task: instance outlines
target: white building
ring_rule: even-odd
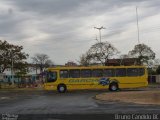
[[[19,71],[14,69],[12,74],[11,68],[8,68],[6,69],[5,70],[1,76],[1,78],[2,78],[4,82],[12,82],[12,75],[13,77],[14,82],[17,82],[22,79],[20,78],[19,78],[14,74]],[[37,69],[33,66],[35,65],[30,64],[28,67],[28,71],[26,75],[25,76],[26,78],[30,78],[32,80],[36,80],[40,78],[36,76],[39,76],[40,72],[40,69],[37,68]]]

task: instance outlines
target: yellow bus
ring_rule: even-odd
[[[48,68],[47,70],[46,81],[44,85],[44,89],[47,90],[56,90],[61,93],[63,93],[70,90],[91,89],[108,89],[111,91],[117,91],[118,89],[125,88],[133,88],[144,87],[148,85],[148,79],[147,81],[148,76],[146,67],[144,66],[90,66],[88,67],[58,67]]]

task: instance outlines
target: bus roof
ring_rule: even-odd
[[[63,66],[59,67],[51,67],[46,69],[49,70],[59,70],[64,69],[62,70],[67,69],[101,69],[114,68],[145,68],[145,66],[141,66],[135,65],[137,66],[133,65],[131,66],[65,66],[61,67]]]

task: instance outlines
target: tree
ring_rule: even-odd
[[[160,74],[160,64],[156,70],[156,73],[159,74]]]
[[[25,60],[27,59],[29,55],[24,52],[22,52],[23,48],[23,46],[21,46],[10,44],[6,41],[1,41],[0,39],[0,73],[3,73],[4,72],[6,68],[11,68],[13,65],[13,69],[20,70],[25,68],[26,66],[25,67],[26,62]]]
[[[91,59],[93,63],[100,63],[104,65],[106,62],[107,64],[108,59],[117,54],[118,54],[118,51],[114,46],[107,42],[100,42],[98,43],[97,43],[91,46],[91,47],[88,52],[88,58],[89,58]]]
[[[54,64],[53,63],[51,60],[50,60],[48,55],[44,54],[36,54],[35,56],[31,58],[34,64],[36,64],[36,69],[38,67],[39,68],[41,73],[44,71],[44,68],[48,67]]]
[[[20,87],[20,82],[19,78],[23,79],[21,78],[23,77],[27,74],[28,70],[27,71],[28,65],[29,64],[25,64],[26,67],[22,67],[20,70],[20,71],[15,72],[16,75],[18,79],[18,87]]]
[[[91,57],[87,51],[86,54],[82,54],[80,57],[80,61],[77,61],[81,64],[79,65],[87,66],[91,64]]]
[[[144,44],[137,44],[139,45],[135,45],[134,49],[130,51],[129,52],[128,54],[133,57],[138,59],[138,61],[137,61],[139,65],[146,64],[148,65],[149,60],[154,60],[155,58],[155,54],[152,50],[151,48]]]
[[[157,74],[156,71],[151,68],[148,68],[148,75],[156,75]]]
[[[127,54],[123,54],[119,56],[120,59],[124,59],[129,58],[131,57]]]
[[[119,53],[118,51],[114,46],[107,42],[99,42],[91,46],[91,48],[85,53],[87,54],[83,54],[80,58],[80,63],[83,64],[81,63],[85,64],[89,64],[100,63],[104,65],[108,62],[108,59],[115,55]]]

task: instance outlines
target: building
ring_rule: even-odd
[[[107,66],[116,66],[123,65],[127,66],[132,65],[136,65],[137,63],[137,58],[125,58],[123,59],[108,59],[105,64]]]
[[[65,66],[77,66],[77,64],[76,63],[72,61],[67,61],[69,62],[65,63]]]
[[[27,70],[27,74],[25,75],[19,76],[15,74],[20,71],[14,68],[13,73],[11,72],[11,68],[6,68],[4,72],[3,73],[3,82],[11,83],[12,81],[12,76],[13,78],[13,82],[17,83],[22,81],[26,82],[30,80],[30,81],[34,81],[38,79],[39,79],[40,71],[40,69],[34,66],[36,65],[33,64],[28,64]],[[2,74],[1,77],[2,79]]]

